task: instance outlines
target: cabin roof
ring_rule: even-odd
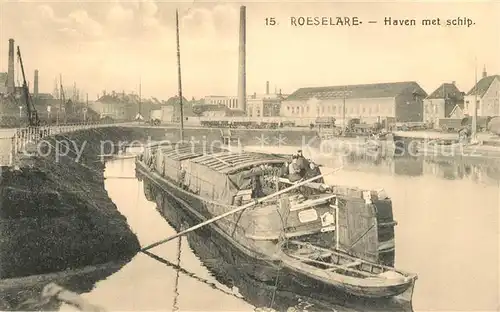
[[[244,168],[263,164],[276,163],[281,163],[286,160],[280,156],[264,154],[248,152],[237,153],[225,152],[206,154],[191,160],[193,162],[207,167],[215,171],[225,174],[229,174]]]
[[[205,155],[216,153],[219,153],[226,150],[220,148],[212,147],[210,152],[208,147],[204,147],[199,145],[183,144],[179,144],[165,143],[165,145],[159,147],[162,154],[173,160],[180,161],[193,158],[199,157]]]

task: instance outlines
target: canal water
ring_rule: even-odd
[[[392,197],[394,216],[398,223],[396,227],[396,267],[418,274],[413,300],[413,311],[493,311],[498,309],[499,277],[499,190],[500,172],[498,164],[477,160],[442,159],[428,160],[411,158],[391,159],[361,159],[350,157],[326,158],[319,160],[324,165],[323,172],[343,165],[342,170],[324,179],[329,183],[383,189]],[[217,246],[206,231],[197,232],[180,240],[175,240],[150,250],[163,259],[159,261],[140,253],[118,272],[97,283],[92,291],[82,296],[90,301],[111,310],[248,311],[257,306],[268,306],[271,301],[280,301],[281,306],[293,305],[300,301],[314,305],[307,310],[354,311],[348,309],[284,292],[276,294],[273,287],[250,279],[239,273],[235,260],[227,260],[223,246]],[[105,176],[114,177],[106,180],[105,184],[109,195],[137,235],[142,247],[175,233],[185,218],[179,214],[178,208],[148,186],[147,180],[135,179],[134,159],[123,159],[107,162]],[[67,311],[74,309],[65,305],[60,310]],[[131,177],[122,180],[115,177]],[[289,152],[281,149],[274,152]],[[162,215],[167,215],[168,223]]]

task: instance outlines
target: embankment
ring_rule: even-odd
[[[102,128],[81,131],[49,138],[40,148],[44,156],[27,157],[23,156],[18,159],[15,168],[2,167],[0,189],[0,275],[1,279],[54,272],[114,261],[128,260],[134,256],[139,248],[139,242],[128,226],[126,219],[119,212],[108,196],[104,187],[103,164],[98,156],[101,152],[101,142],[108,139],[117,142],[121,140],[144,139],[145,130],[126,128]],[[66,157],[61,142],[69,142],[72,150],[82,151],[81,158],[75,162],[77,155],[70,151]],[[55,148],[58,144],[62,148],[58,154]]]
[[[174,141],[178,139],[178,129],[146,128],[115,127],[84,130],[68,134],[51,137],[39,146],[43,156],[19,157],[16,168],[2,167],[0,190],[0,278],[8,278],[42,274],[118,260],[130,259],[139,250],[139,244],[135,236],[130,230],[125,219],[118,211],[108,196],[104,188],[103,164],[98,156],[102,153],[109,153],[113,143],[152,139],[156,140],[167,139]],[[314,137],[314,132],[308,130],[300,131],[257,131],[242,129],[232,130],[233,134],[241,139],[242,144],[297,145]],[[220,129],[186,129],[184,135],[187,140],[193,139],[201,144],[204,139],[209,143],[220,140]],[[77,153],[81,151],[80,159]]]

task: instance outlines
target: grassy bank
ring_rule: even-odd
[[[2,167],[0,193],[0,275],[1,279],[54,272],[113,261],[126,260],[134,256],[139,248],[139,242],[128,226],[126,218],[121,215],[105,191],[103,174],[104,164],[99,161],[102,140],[118,141],[145,138],[143,130],[127,128],[101,128],[60,135],[47,139],[48,144],[42,150],[48,155],[17,159],[18,168]],[[79,162],[75,162],[76,154],[70,152],[68,156],[57,156],[55,151],[56,141],[72,141],[80,150],[83,146],[83,152]]]

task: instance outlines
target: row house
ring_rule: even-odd
[[[452,114],[462,110],[464,107],[464,93],[459,90],[454,82],[450,83],[444,83],[440,86],[425,99],[423,103],[423,121],[436,127],[439,127],[439,120],[442,119],[452,117]]]
[[[286,98],[281,104],[281,116],[296,120],[302,120],[302,124],[310,124],[320,117],[334,117],[339,125],[346,125],[349,120],[359,118],[361,122],[372,123],[377,122],[388,123],[422,121],[423,117],[423,99],[427,97],[427,93],[415,81],[405,82],[383,83],[325,87],[303,88],[299,89]]]
[[[500,116],[500,107],[499,103],[500,99],[500,75],[494,75],[488,76],[485,68],[482,74],[482,77],[472,89],[465,96],[464,112],[472,117],[474,110],[474,106],[477,111],[477,116]]]

